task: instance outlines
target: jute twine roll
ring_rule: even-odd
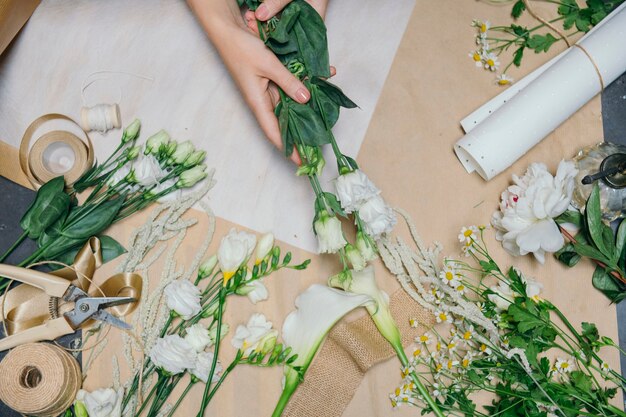
[[[64,412],[73,402],[82,382],[80,369],[76,360],[68,353],[58,346],[46,343],[32,343],[19,346],[12,350],[0,364],[0,400],[8,406],[20,413],[31,416],[42,417],[55,417]]]

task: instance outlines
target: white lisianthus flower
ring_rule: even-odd
[[[356,210],[360,209],[362,205],[370,199],[380,194],[380,191],[368,177],[360,170],[356,170],[349,173],[341,175],[336,179],[335,184],[337,195],[342,207],[347,213],[351,213]]]
[[[188,369],[194,369],[197,354],[196,350],[184,339],[178,335],[168,335],[162,338],[157,339],[149,354],[151,361],[158,367],[173,375],[181,373]]]
[[[187,170],[180,174],[179,179],[176,183],[177,188],[190,188],[203,179],[208,175],[206,171],[206,165],[201,164]]]
[[[190,370],[191,374],[206,384],[207,382],[212,365],[214,357],[214,353],[210,351],[208,352],[203,352],[198,354],[196,360],[194,367]],[[218,359],[215,367],[214,374],[212,380],[213,383],[218,381],[220,378],[220,373],[222,372],[223,368]]]
[[[273,248],[274,244],[274,237],[272,233],[268,233],[263,235],[259,241],[256,250],[256,255],[255,264],[257,265],[261,263],[265,257],[269,255]]]
[[[222,238],[217,254],[218,260],[224,279],[225,284],[231,279],[239,268],[248,261],[254,250],[256,243],[256,237],[249,233],[232,228],[227,235]]]
[[[189,168],[194,167],[201,163],[205,158],[206,154],[206,151],[199,150],[201,151],[196,151],[194,152],[185,159],[182,164],[184,168]]]
[[[375,196],[367,201],[359,210],[359,215],[364,224],[365,231],[374,239],[378,239],[382,234],[390,232],[396,224],[397,220],[393,209],[387,205],[381,196]]]
[[[158,154],[159,150],[162,146],[166,146],[170,141],[170,137],[168,133],[164,130],[160,130],[160,131],[148,138],[144,152],[145,155],[151,154],[155,155]]]
[[[186,142],[179,143],[170,158],[171,161],[176,164],[182,164],[195,150],[195,148],[191,141],[184,141]]]
[[[187,320],[199,313],[201,311],[200,298],[200,289],[188,280],[184,279],[174,281],[166,286],[164,290],[164,293],[166,297],[166,305],[184,319]]]
[[[489,288],[496,294],[488,294],[488,299],[495,304],[498,311],[506,311],[514,300],[516,294],[510,287],[507,283],[503,281],[499,281],[497,286],[493,286]]]
[[[346,256],[352,267],[355,271],[359,271],[363,270],[366,266],[366,262],[364,258],[361,254],[359,250],[352,245],[348,243],[345,247]]]
[[[212,341],[209,335],[208,329],[201,324],[197,323],[187,328],[187,332],[184,339],[188,343],[198,352],[204,351],[206,347],[211,345]]]
[[[275,342],[278,332],[272,328],[272,322],[268,321],[264,315],[259,313],[255,313],[250,318],[247,324],[238,326],[231,342],[234,347],[244,352],[244,356],[248,356],[254,351],[260,351],[264,348],[265,343],[273,338]]]
[[[514,185],[510,186],[501,195],[500,211],[494,213],[492,217],[492,224],[496,231],[496,239],[500,241],[507,252],[515,256],[525,255],[531,252],[539,262],[543,263],[545,259],[545,252],[557,252],[564,245],[564,239],[554,219],[567,210],[571,201],[574,188],[574,181],[577,171],[572,161],[560,161],[556,176],[551,175],[544,164],[538,163],[531,164],[523,177],[513,176]]]
[[[158,184],[162,178],[163,178],[167,175],[167,171],[161,167],[157,159],[152,155],[146,155],[139,159],[133,164],[129,180],[132,183],[138,184],[144,187],[149,187]]]
[[[121,141],[122,143],[126,143],[135,140],[139,133],[141,127],[141,123],[139,119],[135,119],[124,129]]]
[[[362,257],[364,258],[366,262],[373,260],[377,258],[377,253],[374,242],[370,239],[361,231],[358,231],[356,238],[356,247],[360,252]]]
[[[122,387],[117,391],[110,388],[105,389],[99,389],[90,393],[82,389],[78,391],[75,402],[81,402],[87,412],[89,417],[121,417],[122,408],[122,402],[124,394]]]
[[[239,295],[243,295],[247,296],[252,304],[257,304],[258,302],[267,300],[269,296],[269,292],[264,284],[261,279],[257,279],[248,283],[235,292]]]
[[[344,237],[340,220],[335,216],[331,216],[327,211],[323,210],[319,213],[319,218],[314,223],[314,230],[318,239],[318,249],[319,253],[335,253],[346,245],[347,243]]]

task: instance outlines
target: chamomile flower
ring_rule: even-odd
[[[506,349],[510,348],[509,347],[509,343],[510,345],[509,339],[506,337],[505,336],[502,340],[502,347]]]
[[[492,350],[485,344],[484,343],[480,345],[479,349],[480,353],[485,354],[483,355],[489,356],[492,354]]]
[[[466,289],[465,285],[461,284],[460,284],[455,287],[455,291],[460,295],[464,295],[466,291]]]
[[[600,367],[601,371],[605,374],[608,374],[611,370],[610,365],[606,362],[602,362],[601,366]]]
[[[445,363],[445,369],[449,371],[451,371],[456,367],[459,365],[459,361],[454,360],[452,359],[448,359]]]
[[[469,368],[473,360],[473,355],[469,350],[464,356],[461,361],[461,366],[465,369]]]
[[[410,318],[409,321],[410,326],[413,328],[417,328],[419,326],[419,322],[418,320],[414,318]]]
[[[484,68],[489,70],[491,71],[495,71],[499,68],[500,64],[497,55],[491,52],[488,52],[484,54],[483,58],[484,64]]]
[[[406,365],[408,366],[402,367],[401,372],[402,378],[405,378],[415,371],[414,367],[410,365]]]
[[[468,227],[463,227],[460,232],[458,236],[459,242],[462,243],[466,244],[470,243],[470,244],[478,240],[478,235],[479,229],[475,226],[470,226]]]
[[[462,248],[462,254],[463,252],[464,256],[469,257],[474,253],[476,252],[476,251],[472,243],[466,243]]]
[[[470,52],[469,51],[468,55],[474,62],[476,67],[479,68],[483,67],[483,54],[482,50],[475,50]]]
[[[453,288],[455,288],[461,284],[457,271],[453,267],[449,265],[445,265],[443,270],[439,274],[440,279],[446,284]]]
[[[573,370],[574,366],[574,362],[570,359],[564,359],[559,357],[556,362],[555,365],[556,371],[561,374],[564,374],[569,373]]]
[[[444,401],[448,391],[443,384],[439,383],[434,383],[432,387],[431,394],[434,397],[443,403]]]
[[[420,343],[424,345],[427,345],[433,342],[433,336],[428,332],[427,332],[416,338],[416,342]]]
[[[414,363],[418,363],[422,360],[421,359],[425,352],[421,347],[415,348],[412,355],[413,357],[412,359]]]
[[[502,74],[498,75],[495,80],[495,84],[502,86],[506,86],[512,84],[514,81],[514,79],[506,74]]]
[[[435,311],[435,315],[437,323],[451,323],[452,319],[450,315],[446,312],[441,310]]]
[[[457,338],[453,338],[447,343],[446,347],[449,353],[452,354],[458,347],[458,340]]]
[[[474,328],[471,324],[469,327],[465,329],[465,330],[461,336],[462,339],[467,342],[471,340],[473,338],[475,334]]]

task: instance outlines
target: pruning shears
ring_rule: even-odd
[[[89,320],[97,320],[122,329],[132,329],[130,325],[105,310],[107,308],[137,301],[134,297],[92,297],[81,289],[73,285],[68,280],[43,272],[4,264],[0,264],[0,275],[5,276],[43,290],[50,298],[49,308],[52,319],[47,321],[43,324],[6,337],[0,340],[0,352],[22,344],[47,340],[53,340],[62,336],[74,333],[82,324]],[[73,309],[60,315],[58,311],[59,300],[75,303]]]

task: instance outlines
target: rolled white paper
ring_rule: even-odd
[[[625,3],[612,13],[577,43],[592,57],[593,61],[579,47],[572,47],[520,81],[515,88],[508,89],[463,120],[462,125],[467,133],[454,147],[457,156],[468,172],[477,171],[485,180],[489,180],[507,168],[601,91],[601,84],[595,65],[599,69],[605,87],[626,71],[626,55],[623,44],[626,39],[626,7]]]

